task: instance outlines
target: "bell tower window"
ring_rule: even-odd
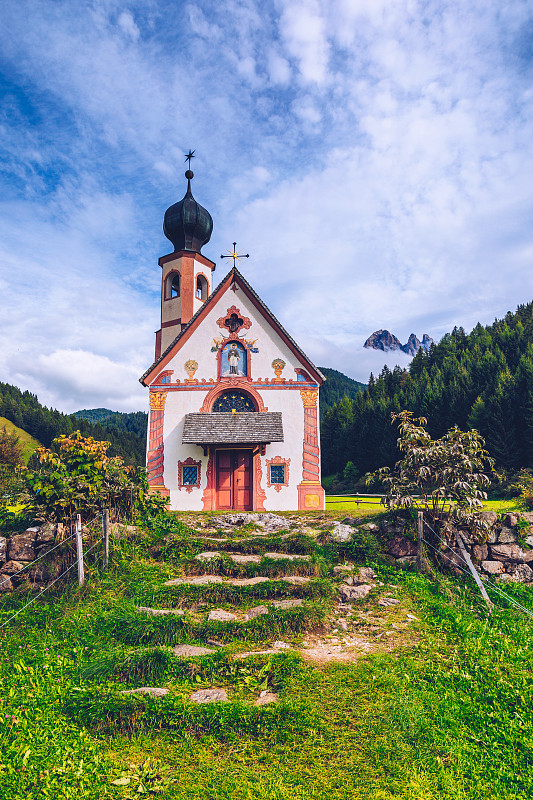
[[[170,297],[175,298],[180,296],[180,278],[179,274],[175,274],[172,279]]]
[[[195,295],[197,299],[204,301],[207,299],[207,285],[208,287],[207,281],[204,276],[198,274],[196,282],[196,290]]]

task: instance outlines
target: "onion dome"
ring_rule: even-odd
[[[188,183],[187,191],[183,199],[169,207],[164,214],[163,233],[173,243],[175,252],[183,250],[201,253],[201,247],[209,241],[212,233],[213,225],[212,218],[208,211],[199,204],[194,198],[191,191],[191,179],[195,176],[189,168],[185,173]]]

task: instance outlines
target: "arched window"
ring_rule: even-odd
[[[207,298],[207,281],[204,276],[198,274],[196,284],[196,298],[205,301]]]
[[[170,290],[170,298],[180,297],[180,276],[176,273],[172,278]]]
[[[176,298],[180,296],[180,274],[176,272],[171,272],[166,279],[165,296],[165,300]]]
[[[256,412],[256,407],[251,397],[245,393],[240,391],[228,390],[219,395],[212,406],[212,412]]]

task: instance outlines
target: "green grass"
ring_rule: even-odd
[[[356,505],[356,496],[352,495],[348,497],[333,495],[326,495],[326,510],[329,512],[349,512],[353,516],[369,517],[383,513],[385,509],[379,502],[379,498],[373,498],[368,496],[360,495],[358,499],[370,501]],[[483,506],[485,510],[493,510],[499,513],[503,513],[511,511],[520,511],[516,498],[503,500],[490,500],[484,501]]]
[[[8,433],[14,433],[19,437],[22,449],[22,452],[24,463],[27,464],[32,454],[37,448],[41,446],[37,440],[25,431],[14,424],[5,418],[0,416],[0,429],[5,427]]]
[[[106,574],[89,564],[87,585],[80,590],[73,584],[64,595],[48,593],[1,629],[0,686],[0,797],[15,800],[89,800],[157,796],[163,800],[352,800],[523,800],[533,795],[533,724],[532,707],[533,621],[498,599],[496,612],[488,616],[475,587],[467,580],[428,577],[374,560],[373,566],[384,585],[417,620],[409,624],[408,633],[392,633],[404,645],[365,657],[351,664],[312,666],[291,654],[234,663],[230,648],[221,648],[214,657],[179,660],[161,645],[177,636],[201,643],[200,630],[174,619],[145,617],[131,612],[131,606],[158,589],[188,556],[175,551],[171,561],[150,560],[151,537],[114,543],[112,566]],[[194,707],[186,700],[190,691],[206,686],[224,686],[233,702]],[[169,687],[169,694],[161,700],[120,695],[120,689],[152,684]],[[269,642],[278,633],[258,618],[242,640]],[[30,598],[17,595],[0,599],[0,625]],[[279,705],[254,708],[253,700],[264,684],[280,693]],[[533,590],[527,586],[505,585],[505,590],[533,611]],[[320,548],[320,563],[331,568],[340,551]],[[277,618],[289,640],[300,636],[280,613]],[[215,638],[226,636],[227,628],[217,628]],[[310,615],[299,617],[306,624],[314,621]],[[373,609],[369,598],[359,608]]]

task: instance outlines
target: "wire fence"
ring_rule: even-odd
[[[84,527],[86,532],[92,524],[98,520],[102,520],[102,534],[87,550],[83,551],[82,538],[82,528],[80,514],[78,516],[74,533],[44,552],[15,573],[10,575],[0,576],[6,579],[11,580],[32,567],[53,552],[76,539],[76,559],[50,583],[45,586],[39,593],[29,600],[26,604],[0,625],[0,631],[12,620],[20,614],[73,569],[77,566],[80,586],[84,584],[84,560],[87,554],[103,543],[103,559],[104,567],[108,567],[109,555],[109,512],[106,510],[85,523]]]
[[[422,541],[431,548],[441,557],[447,560],[455,567],[465,574],[470,575],[470,568],[466,559],[459,553],[454,550],[454,557],[453,559],[446,555],[440,548],[436,547],[433,543],[422,537]],[[483,578],[483,584],[488,587],[500,597],[504,599],[514,607],[533,619],[533,613],[514,598],[505,592],[496,584],[487,578]],[[442,537],[423,519],[423,525],[430,530],[439,541],[449,547],[448,542]],[[457,557],[465,566],[457,563]]]

